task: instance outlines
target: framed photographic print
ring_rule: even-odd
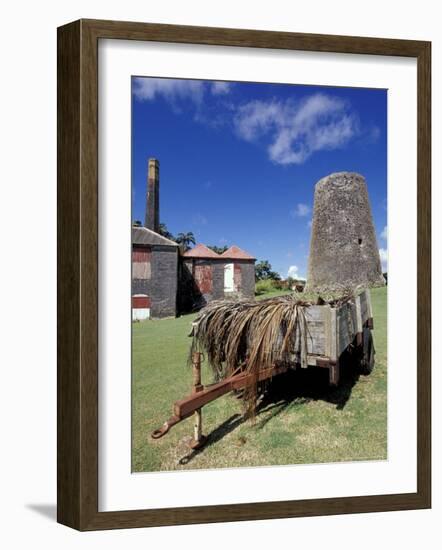
[[[428,508],[431,504],[430,417],[430,157],[430,42],[88,20],[80,20],[58,29],[58,521],[80,530],[88,530]]]

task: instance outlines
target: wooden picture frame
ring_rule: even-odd
[[[58,461],[58,522],[80,530],[90,530],[309,516],[429,508],[431,504],[431,424],[430,420],[431,292],[430,246],[431,160],[431,85],[430,81],[431,47],[430,42],[386,39],[215,28],[94,20],[80,20],[58,28]],[[107,512],[98,512],[98,185],[98,43],[99,39],[116,39],[290,50],[413,57],[417,59],[418,81],[418,172],[418,194],[417,198],[418,236],[417,258],[419,290],[417,329],[417,493],[410,493],[223,505]]]

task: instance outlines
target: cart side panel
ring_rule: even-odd
[[[373,317],[372,305],[371,298],[371,294],[369,289],[368,288],[365,292],[367,303],[367,312],[368,318],[372,319]]]
[[[367,320],[371,317],[371,305],[370,294],[368,290],[366,290],[360,294],[361,314],[362,325],[364,325]]]
[[[317,306],[312,306],[306,309],[306,313],[308,337],[308,352],[310,355],[321,356],[334,359],[336,354],[336,334],[334,310],[328,305],[319,305]]]
[[[354,300],[352,300],[336,309],[337,325],[338,355],[344,352],[353,341],[357,332],[359,323],[358,320],[358,308]]]
[[[363,326],[363,324],[361,312],[361,294],[359,294],[359,295],[355,297],[356,315],[356,333],[362,334]]]
[[[304,312],[307,323],[307,332],[306,336],[307,342],[307,353],[321,356],[326,355],[327,342],[325,326],[326,324],[326,310],[331,309],[326,306],[311,306],[304,308]],[[300,334],[297,335],[295,350],[298,352],[300,351]]]

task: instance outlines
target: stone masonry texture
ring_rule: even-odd
[[[213,292],[211,298],[216,300],[224,298],[224,262],[216,260],[217,261],[213,261]]]
[[[245,260],[236,262],[241,266],[241,293],[244,297],[249,298],[253,298],[255,294],[255,264],[254,260]]]
[[[323,178],[315,185],[314,207],[306,290],[333,290],[347,288],[378,286],[385,284],[383,276],[367,189],[364,177],[356,173],[340,172]]]
[[[159,318],[172,316],[176,316],[177,304],[178,256],[177,249],[173,247],[161,246],[155,246],[152,250],[152,260],[151,264],[152,276],[150,281],[151,311],[152,318]]]

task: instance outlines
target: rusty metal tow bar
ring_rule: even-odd
[[[194,352],[192,356],[192,364],[193,376],[192,393],[188,396],[174,403],[173,408],[173,415],[163,424],[161,428],[154,430],[151,434],[151,438],[158,439],[166,435],[173,426],[194,414],[193,438],[190,442],[190,446],[193,450],[202,447],[207,441],[207,437],[202,434],[202,407],[229,392],[235,390],[243,389],[247,384],[251,375],[243,371],[233,375],[219,382],[205,386],[201,384],[201,370],[202,354],[199,352]],[[283,365],[262,369],[259,373],[258,378],[258,382],[288,371],[288,366]]]
[[[202,447],[205,443],[207,439],[202,433],[202,414],[201,407],[197,407],[193,409],[185,410],[180,406],[180,402],[176,402],[174,406],[175,414],[166,421],[161,428],[154,430],[151,434],[152,439],[158,439],[167,434],[171,427],[188,417],[194,414],[194,424],[193,437],[189,444],[190,448],[195,449]],[[193,377],[192,394],[188,398],[182,401],[192,401],[196,394],[201,393],[205,389],[201,382],[201,370],[202,356],[201,352],[194,352],[192,355],[192,363]],[[199,402],[195,401],[196,405]]]

